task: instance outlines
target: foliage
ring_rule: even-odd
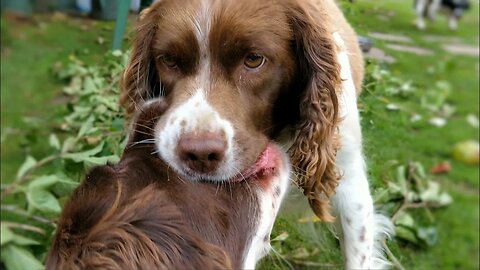
[[[399,77],[394,75],[387,67],[374,61],[370,61],[367,65],[367,71],[365,81],[365,90],[371,93],[381,93],[378,100],[386,104],[385,109],[393,111],[400,111],[409,114],[409,121],[417,127],[427,124],[439,127],[443,127],[451,116],[455,113],[456,109],[452,104],[448,103],[448,99],[452,91],[450,83],[444,80],[438,80],[427,86],[419,86],[410,80],[404,80]],[[444,63],[440,63],[436,66],[432,67],[427,71],[432,76],[444,69]],[[400,105],[396,102],[394,102],[390,99],[398,99],[402,101],[413,100],[417,102],[412,106],[405,102]]]
[[[38,269],[43,267],[41,262],[46,254],[51,234],[55,227],[54,221],[61,211],[61,206],[70,192],[76,187],[87,169],[94,165],[100,165],[109,162],[117,162],[126,142],[126,137],[123,132],[123,114],[118,103],[119,90],[118,83],[129,54],[116,51],[106,54],[100,65],[86,65],[72,55],[67,66],[60,64],[54,65],[54,72],[58,78],[68,83],[63,92],[68,98],[67,110],[58,116],[60,122],[57,128],[49,136],[48,141],[52,153],[39,159],[30,155],[26,156],[25,161],[20,167],[14,180],[8,185],[2,184],[2,212],[9,215],[2,215],[1,228],[2,237],[1,246],[2,260],[8,269]],[[25,140],[36,140],[36,132],[30,132]],[[26,218],[25,224],[17,221]]]
[[[393,212],[392,219],[395,226],[396,238],[409,242],[422,247],[433,246],[437,241],[437,230],[434,225],[434,218],[429,209],[443,207],[449,205],[452,201],[452,197],[447,193],[440,190],[440,184],[429,177],[420,163],[416,162],[411,162],[406,165],[401,165],[397,166],[397,174],[396,179],[389,181],[386,188],[381,188],[376,190],[375,200],[376,204],[380,204],[384,211]],[[426,226],[414,218],[408,209],[423,209],[428,217],[430,225]]]

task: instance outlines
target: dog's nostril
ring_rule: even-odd
[[[197,160],[197,156],[196,155],[192,153],[188,153],[187,155],[188,159],[193,161]]]
[[[209,161],[213,161],[218,160],[218,158],[217,154],[213,153],[212,153],[208,155],[208,159]]]

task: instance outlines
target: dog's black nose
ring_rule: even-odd
[[[178,157],[192,170],[201,173],[210,173],[215,171],[218,167],[220,163],[224,160],[227,144],[224,133],[220,132],[206,132],[196,133],[192,132],[181,135],[176,149]]]

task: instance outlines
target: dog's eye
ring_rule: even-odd
[[[265,57],[260,54],[256,53],[250,53],[245,57],[244,61],[244,65],[248,68],[251,69],[255,69],[261,67],[265,62]]]
[[[176,57],[169,55],[162,55],[161,54],[160,59],[165,66],[169,68],[173,69],[177,67],[177,61],[178,61]]]

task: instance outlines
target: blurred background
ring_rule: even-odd
[[[338,2],[348,19],[359,34],[366,59],[366,76],[362,96],[359,100],[371,186],[378,209],[391,217],[396,227],[397,237],[384,243],[395,269],[479,269],[479,1],[441,1],[444,5],[455,2],[462,8],[454,11],[445,7],[437,12],[419,12],[414,0],[346,0]],[[117,161],[124,146],[123,115],[118,105],[119,78],[128,58],[130,43],[138,13],[149,1],[2,0],[1,27],[1,241],[1,269],[36,269],[42,267],[61,207],[86,170],[94,165]],[[259,269],[341,269],[342,261],[337,241],[328,226],[315,219],[294,187],[272,233],[273,253],[259,265]],[[452,13],[457,19],[452,22]]]

